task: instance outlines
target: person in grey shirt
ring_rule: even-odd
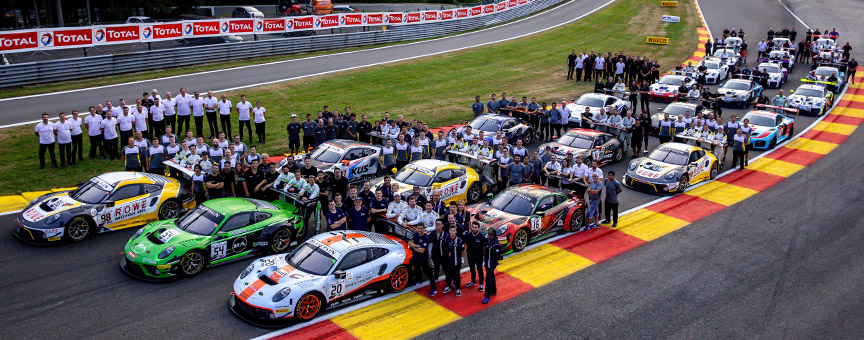
[[[600,196],[604,186],[599,177],[595,172],[592,176],[592,182],[588,185],[587,191],[589,198],[589,208],[587,214],[589,224],[585,226],[583,230],[594,228],[599,228],[598,221],[599,223],[599,206]]]
[[[610,170],[607,174],[607,178],[603,183],[605,190],[604,209],[605,220],[600,223],[605,224],[609,224],[611,219],[612,228],[616,228],[618,220],[618,208],[619,204],[618,200],[618,196],[622,191],[620,183],[615,178],[615,172]]]
[[[508,166],[509,178],[509,185],[515,185],[523,183],[523,178],[526,170],[524,165],[522,163],[520,155],[513,155],[514,160],[515,161]]]

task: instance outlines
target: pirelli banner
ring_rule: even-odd
[[[257,19],[218,19],[118,25],[104,25],[80,27],[4,31],[0,32],[0,53],[9,53],[68,48],[83,48],[101,45],[176,40],[209,37],[224,35],[247,35],[368,26],[395,25],[409,25],[458,20],[498,13],[527,4],[536,0],[505,0],[497,3],[435,11],[426,11],[406,13],[397,12],[375,13],[356,13]]]

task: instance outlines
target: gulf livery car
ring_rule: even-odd
[[[479,204],[468,207],[473,217],[482,222],[482,233],[486,234],[490,228],[495,230],[503,252],[523,250],[529,243],[550,236],[553,232],[564,231],[578,232],[583,225],[586,206],[585,201],[571,192],[545,186],[529,184],[523,184],[510,187],[497,195],[488,203]]]
[[[568,123],[568,127],[577,127],[581,126],[581,116],[585,111],[586,106],[593,117],[596,116],[601,108],[615,107],[620,112],[624,112],[625,109],[629,111],[631,104],[628,100],[609,95],[597,93],[586,93],[579,97],[575,102],[566,105],[566,107],[571,111]]]
[[[766,87],[771,88],[779,88],[786,83],[788,74],[788,69],[781,66],[780,64],[772,62],[765,63],[761,63],[757,66],[759,71],[767,74]]]
[[[288,255],[275,255],[255,260],[235,280],[228,307],[239,317],[251,323],[262,326],[279,326],[290,320],[305,321],[312,319],[326,309],[363,300],[387,292],[400,292],[407,287],[409,278],[409,265],[412,255],[407,244],[393,236],[361,231],[340,231],[320,234],[312,237]]]
[[[658,82],[650,85],[649,89],[650,99],[655,101],[672,102],[677,101],[679,89],[683,82],[688,90],[697,82],[692,77],[674,74],[667,74],[660,78]]]
[[[703,148],[680,143],[671,142],[660,145],[646,157],[642,157],[631,161],[623,178],[623,184],[636,190],[659,194],[667,194],[682,193],[691,185],[715,178],[719,172],[720,166],[716,157],[711,153]]]
[[[776,63],[789,70],[793,69],[795,65],[795,60],[794,56],[787,50],[774,50],[769,52],[767,57],[764,57],[759,60],[762,62]]]
[[[515,145],[518,139],[523,139],[523,145],[529,145],[533,138],[534,132],[533,128],[516,118],[505,115],[497,114],[485,114],[477,117],[466,125],[472,127],[472,133],[476,136],[479,131],[484,131],[485,138],[491,142],[497,131],[501,130],[503,135],[508,137],[508,143]],[[456,128],[457,135],[463,133],[467,127],[464,126]],[[447,135],[451,134],[448,130]]]
[[[62,241],[79,242],[94,234],[142,225],[157,220],[176,218],[183,212],[195,206],[194,197],[189,191],[189,186],[175,179],[148,173],[128,172],[113,172],[96,176],[81,185],[75,190],[51,193],[41,196],[29,204],[16,219],[18,227],[14,235],[23,241],[34,244],[50,244]]]
[[[817,115],[822,115],[833,105],[834,93],[827,90],[823,84],[805,84],[800,85],[796,90],[790,92],[791,95],[787,97],[786,107],[794,108],[799,110],[799,112],[804,112]]]
[[[281,253],[287,251],[292,242],[305,234],[306,229],[301,208],[284,201],[267,202],[249,198],[223,198],[206,201],[180,218],[151,223],[137,231],[126,244],[120,262],[121,268],[131,276],[148,281],[160,281],[183,276],[193,276],[199,274],[204,268],[252,256],[270,253]]]
[[[763,150],[772,149],[779,143],[791,138],[794,134],[794,118],[778,113],[765,110],[796,111],[791,109],[765,105],[759,105],[759,110],[753,110],[747,113],[741,120],[747,119],[752,128],[750,139],[751,148]]]
[[[746,108],[760,96],[763,90],[762,86],[754,81],[745,79],[731,79],[724,84],[718,89],[718,93],[722,95],[721,104],[728,106]]]
[[[591,161],[596,160],[602,165],[618,162],[622,159],[625,151],[620,140],[610,134],[601,132],[595,130],[578,128],[569,130],[555,142],[543,144],[538,149],[544,151],[546,147],[550,147],[554,153],[560,156],[565,156],[569,154],[573,154],[574,158],[578,155],[583,155],[583,161],[587,164],[591,164]]]
[[[307,155],[311,160],[311,165],[331,178],[335,169],[341,169],[344,175],[350,183],[356,183],[375,178],[382,174],[383,168],[380,158],[381,154],[381,147],[357,141],[336,139],[328,141],[318,146],[308,153],[295,156],[295,162],[298,168],[304,166],[304,159]],[[277,171],[281,172],[281,168],[287,163],[287,157],[277,165]]]
[[[705,84],[716,84],[720,81],[728,78],[728,65],[722,63],[720,59],[712,57],[708,57],[704,60],[698,65],[705,66],[706,70],[705,75]]]
[[[432,159],[422,159],[410,163],[398,171],[390,183],[398,183],[400,187],[400,194],[405,195],[411,193],[414,187],[420,187],[420,192],[430,198],[433,190],[440,190],[442,200],[448,204],[453,201],[464,200],[468,202],[478,202],[482,195],[487,189],[474,169],[460,164]],[[372,181],[373,191],[382,185],[383,177]]]

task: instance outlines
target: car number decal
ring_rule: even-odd
[[[227,245],[227,241],[223,241],[211,245],[211,258],[214,259],[218,259],[222,258],[226,256]]]
[[[175,228],[171,228],[164,231],[158,236],[159,241],[163,243],[167,243],[174,237],[180,234],[180,231]]]
[[[340,280],[335,282],[331,283],[329,293],[330,296],[329,299],[332,299],[338,296],[341,296],[344,289],[344,280]]]
[[[532,232],[539,232],[541,229],[541,218],[537,217],[532,217],[530,220],[530,225]]]

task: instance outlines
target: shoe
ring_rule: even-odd
[[[43,169],[46,167],[44,165],[40,165],[39,169]]]
[[[456,297],[460,297],[461,295],[461,290],[457,289],[455,293],[455,295]]]
[[[488,304],[488,303],[490,299],[490,298],[487,297],[483,299],[482,303],[484,304]]]
[[[600,224],[609,224],[611,221],[607,219],[605,219],[601,221]]]
[[[452,289],[448,286],[449,287],[445,287],[442,292],[444,294],[446,294],[450,292],[451,290]]]
[[[648,151],[646,150],[642,152],[644,153],[643,154],[647,155],[648,153]]]
[[[472,281],[464,285],[466,287],[471,287],[475,285],[476,284]]]
[[[429,295],[430,297],[434,297],[437,293],[437,290],[433,290],[431,291],[430,291]]]
[[[617,223],[614,223],[611,227],[612,229],[613,227],[613,229],[617,227]]]
[[[483,292],[485,289],[483,285],[479,285],[479,289],[478,290],[479,292]]]

